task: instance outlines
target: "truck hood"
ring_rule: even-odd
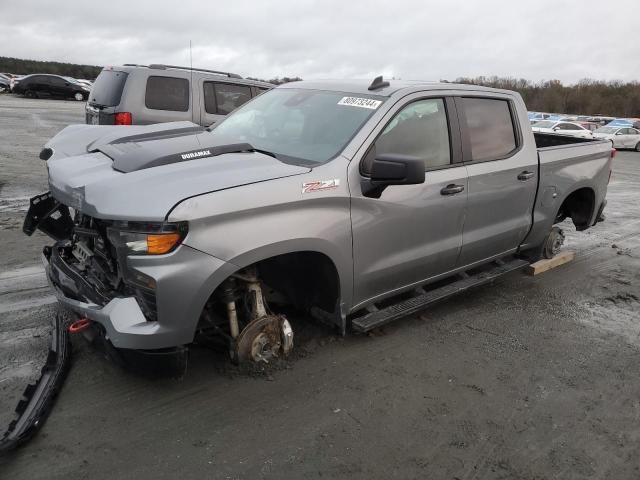
[[[136,221],[163,221],[175,205],[187,198],[234,187],[307,173],[311,168],[287,164],[265,154],[254,152],[216,154],[217,145],[211,144],[210,135],[202,128],[189,122],[177,122],[168,124],[134,127],[110,127],[83,125],[69,126],[44,146],[53,152],[47,163],[50,190],[58,201],[88,215],[105,219]]]

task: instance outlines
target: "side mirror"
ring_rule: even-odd
[[[616,135],[623,135],[623,133],[621,132],[618,132],[614,135],[618,136]]]
[[[375,157],[372,163],[370,176],[366,177],[362,177],[361,184],[363,195],[372,198],[379,198],[386,187],[390,185],[405,185],[420,184],[424,183],[425,179],[424,161],[416,157],[398,154],[380,154]]]
[[[561,129],[559,127],[555,127],[554,126],[553,131],[557,131]]]

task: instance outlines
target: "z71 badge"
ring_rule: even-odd
[[[306,182],[302,184],[302,193],[310,193],[331,190],[337,189],[340,184],[340,179],[331,179],[329,180],[325,180],[310,182]]]

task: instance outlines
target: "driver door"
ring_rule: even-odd
[[[354,306],[358,307],[394,294],[454,269],[462,246],[462,236],[467,200],[467,170],[462,164],[460,140],[454,103],[449,97],[425,98],[416,93],[387,113],[370,138],[376,138],[361,148],[362,156],[350,162],[350,180],[354,270]],[[424,184],[388,186],[377,199],[363,195],[360,180],[369,174],[373,158],[381,154],[401,154],[423,159],[426,176]]]

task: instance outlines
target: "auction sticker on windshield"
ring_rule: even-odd
[[[342,105],[351,106],[370,109],[377,109],[383,101],[366,98],[354,97],[343,97],[338,103],[338,105]]]

